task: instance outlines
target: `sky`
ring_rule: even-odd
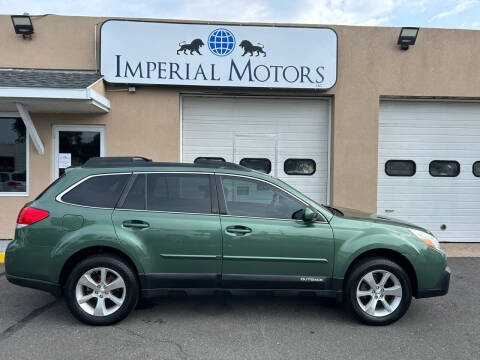
[[[0,0],[0,14],[22,14],[26,12],[32,15],[49,14],[117,17],[132,17],[174,19],[255,22],[276,22],[318,24],[334,24],[380,26],[410,26],[452,28],[473,29],[480,30],[480,0],[310,0],[129,0],[26,0],[20,1]]]

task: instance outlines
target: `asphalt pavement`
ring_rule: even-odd
[[[437,298],[414,300],[408,313],[398,322],[386,327],[370,327],[358,323],[339,306],[332,302],[309,297],[229,296],[225,295],[198,297],[171,297],[159,299],[149,308],[136,310],[120,324],[108,327],[93,327],[81,324],[71,316],[62,299],[56,299],[49,294],[12,285],[5,280],[3,264],[0,264],[0,359],[190,359],[414,359],[480,359],[480,258],[453,258],[448,260],[453,272],[449,295]]]

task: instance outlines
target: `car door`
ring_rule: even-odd
[[[113,222],[119,239],[139,247],[145,255],[144,261],[146,288],[154,288],[183,287],[183,288],[216,286],[221,272],[221,232],[216,194],[213,175],[194,173],[137,173],[128,190],[113,213]]]
[[[282,189],[266,181],[249,177],[233,175],[217,175],[217,187],[219,191],[223,246],[222,283],[224,287],[235,288],[303,288],[326,289],[332,274],[334,253],[333,234],[329,224],[320,216],[317,221],[309,222],[295,219],[307,205]]]

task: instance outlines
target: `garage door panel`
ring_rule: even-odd
[[[475,177],[472,172],[472,164],[480,159],[480,103],[442,102],[382,101],[380,105],[379,122],[378,190],[377,205],[379,213],[413,222],[428,228],[442,241],[480,241],[480,178]],[[416,164],[416,174],[411,177],[386,176],[385,171],[385,163],[390,159],[413,160]],[[451,160],[460,162],[460,174],[456,177],[432,177],[429,172],[429,163],[434,160]]]
[[[329,101],[322,99],[288,99],[237,97],[218,97],[184,96],[182,100],[182,161],[192,161],[198,156],[222,157],[229,161],[239,162],[242,157],[266,157],[272,162],[272,173],[314,199],[323,203],[327,203],[328,173],[328,163]],[[316,172],[311,176],[292,176],[284,173],[284,161],[289,158],[312,159],[316,162]],[[258,136],[269,140],[271,135],[275,141],[259,140]]]

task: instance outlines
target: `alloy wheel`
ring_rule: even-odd
[[[356,296],[358,304],[363,311],[368,314],[375,317],[381,317],[386,316],[392,313],[397,309],[401,302],[403,293],[401,284],[397,277],[392,273],[386,270],[373,270],[363,276],[358,283],[356,291]]]
[[[75,292],[77,303],[84,311],[90,315],[101,317],[110,315],[116,312],[124,303],[126,296],[126,285],[124,279],[114,270],[104,267],[97,267],[87,271],[78,279]]]

